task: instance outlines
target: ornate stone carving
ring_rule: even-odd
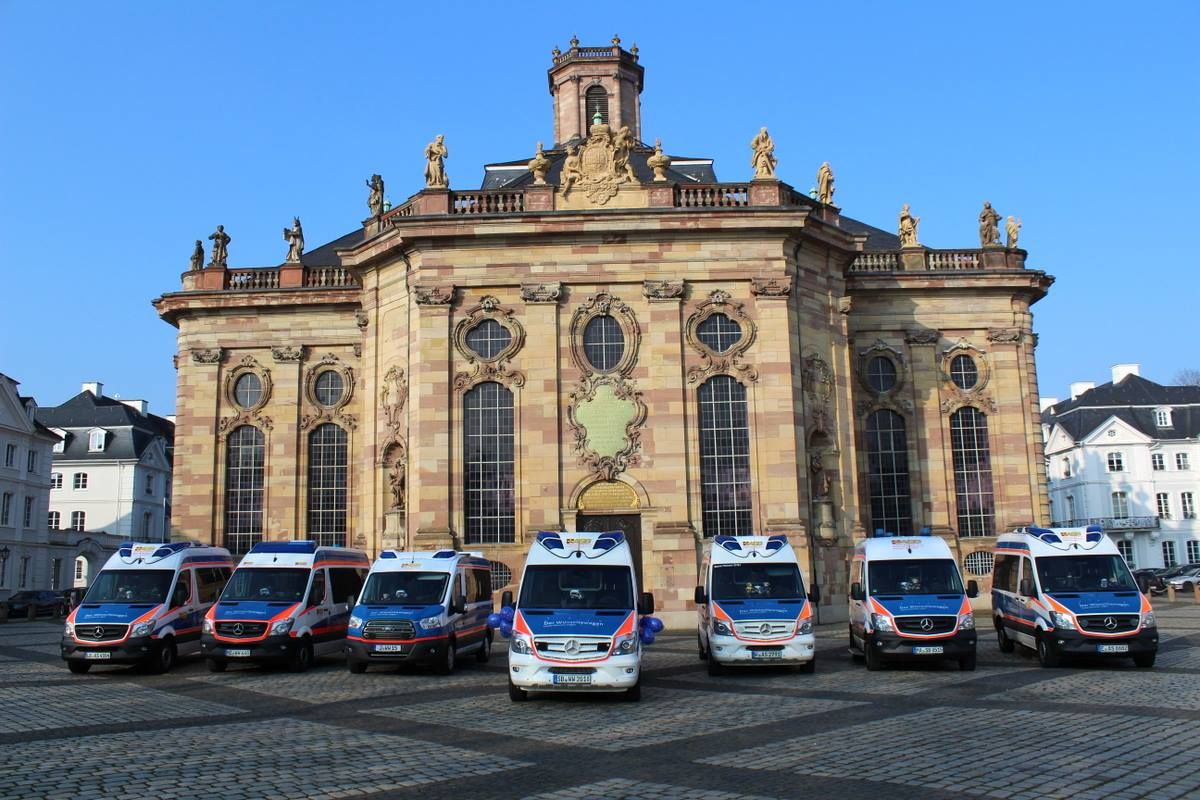
[[[355,311],[355,322],[357,327],[361,330],[365,330],[369,323],[369,315],[365,310],[359,309]]]
[[[470,364],[471,370],[457,373],[454,377],[453,384],[456,391],[463,391],[480,382],[494,380],[518,387],[524,385],[524,375],[509,368],[509,362],[523,346],[525,339],[524,327],[516,320],[513,310],[502,308],[498,299],[493,296],[484,296],[479,304],[467,310],[467,315],[454,327],[453,342],[458,354]],[[511,339],[504,348],[490,357],[485,357],[467,345],[467,333],[486,320],[493,320],[509,333]]]
[[[1007,240],[1005,246],[1010,249],[1017,248],[1020,230],[1023,224],[1020,219],[1016,219],[1012,216],[1007,216],[1006,229]]]
[[[357,429],[357,417],[343,411],[353,396],[355,381],[354,371],[334,354],[328,353],[306,370],[303,383],[303,395],[310,412],[302,415],[299,426],[302,431],[327,422],[333,422],[353,430]],[[332,405],[323,405],[316,396],[316,380],[323,372],[336,371],[342,378],[342,394]]]
[[[914,329],[906,332],[905,337],[905,341],[910,344],[927,345],[936,345],[940,340],[941,336],[940,331],[933,329]]]
[[[384,462],[387,467],[387,476],[388,486],[391,496],[391,503],[390,510],[401,510],[406,509],[407,447],[402,439],[398,439],[385,451]]]
[[[986,351],[975,346],[964,338],[959,338],[955,343],[946,348],[940,353],[939,360],[943,381],[948,384],[947,389],[956,396],[973,398],[969,402],[974,402],[974,398],[986,387],[990,377],[990,367]],[[965,355],[971,358],[975,366],[977,374],[976,384],[965,390],[957,386],[951,379],[951,368],[954,358],[961,355]]]
[[[844,296],[837,299],[837,309],[840,314],[848,314],[852,311],[853,305],[853,297],[849,296]]]
[[[223,396],[226,406],[234,411],[231,415],[221,419],[217,429],[223,434],[241,425],[248,424],[270,430],[273,424],[270,418],[259,413],[272,397],[273,385],[270,369],[263,367],[252,355],[244,355],[233,368],[226,371],[223,377]],[[248,407],[243,407],[238,403],[235,391],[239,379],[246,374],[252,374],[258,377],[261,387],[261,393],[257,402]]]
[[[290,346],[276,346],[271,348],[273,360],[278,363],[295,363],[301,361],[303,354],[303,347],[298,346],[294,347]]]
[[[397,366],[393,366],[385,373],[380,390],[380,405],[387,434],[384,441],[394,441],[399,439],[404,429],[404,416],[403,411],[407,402],[408,388],[408,383],[405,371]]]
[[[628,159],[635,144],[627,126],[618,130],[615,136],[608,124],[598,123],[591,126],[588,139],[580,148],[569,147],[562,171],[562,193],[565,198],[576,185],[583,190],[589,201],[596,205],[605,205],[617,194],[621,185],[628,182],[637,183],[637,178]]]
[[[765,126],[751,141],[752,155],[751,164],[754,170],[754,179],[776,179],[776,172],[777,160],[774,154],[774,143]]]
[[[949,415],[964,407],[976,407],[990,415],[997,414],[997,405],[991,396],[987,394],[968,396],[956,395],[947,396],[940,404],[941,412],[945,415]]]
[[[594,317],[610,315],[614,318],[620,327],[624,338],[624,348],[620,359],[609,373],[625,376],[629,374],[636,362],[641,336],[640,326],[631,308],[625,303],[606,292],[601,292],[591,296],[574,312],[569,328],[572,358],[580,371],[586,376],[596,371],[587,358],[583,346],[583,334],[587,325]]]
[[[828,205],[832,205],[835,191],[835,181],[833,172],[828,161],[824,161],[818,171],[817,176],[817,198],[818,202]]]
[[[915,406],[910,399],[889,394],[858,401],[855,405],[856,416],[860,419],[864,418],[876,410],[886,409],[904,415],[912,415],[915,411]]]
[[[385,195],[385,188],[384,181],[381,175],[377,174],[373,174],[366,182],[370,192],[368,200],[368,204],[371,216],[376,217],[380,216],[384,211]]]
[[[426,188],[448,188],[449,184],[448,176],[445,170],[444,161],[448,156],[448,149],[445,144],[443,134],[438,134],[433,142],[427,145],[424,152],[427,163],[425,170]]]
[[[833,391],[834,378],[832,370],[827,362],[813,350],[802,358],[802,370],[801,374],[803,389],[807,399],[807,409],[810,421],[810,428],[818,430],[832,430],[831,400]]]
[[[790,275],[782,279],[776,278],[751,278],[751,293],[760,297],[787,297],[791,294],[793,281]]]
[[[873,394],[889,394],[894,396],[903,386],[905,382],[905,360],[902,352],[891,346],[881,339],[877,339],[868,347],[858,351],[856,363],[856,371],[861,385]],[[870,385],[868,372],[871,361],[878,357],[886,358],[892,363],[895,374],[895,382],[891,388],[885,392],[879,393]]]
[[[228,250],[228,245],[231,241],[231,237],[225,232],[223,225],[218,225],[215,232],[207,238],[213,242],[211,256],[210,267],[227,268]]]
[[[561,295],[561,283],[521,284],[521,299],[527,303],[557,303]]]
[[[920,217],[916,217],[911,214],[909,203],[904,203],[900,212],[898,222],[898,236],[900,240],[901,247],[915,247],[919,246],[918,235],[918,229],[920,221]]]
[[[666,171],[669,167],[671,163],[670,158],[664,154],[660,139],[656,139],[654,154],[647,159],[647,165],[654,171],[654,182],[663,182],[667,181]]]
[[[990,202],[985,201],[979,216],[979,232],[981,247],[985,247],[1000,244],[1000,239],[998,225],[1002,216],[992,208]]]
[[[700,304],[685,323],[685,339],[700,355],[702,362],[687,369],[687,379],[689,383],[699,383],[715,374],[726,374],[753,382],[758,380],[757,370],[753,365],[745,364],[742,359],[756,337],[757,326],[745,311],[744,304],[733,302],[729,293],[722,290],[716,290],[710,293],[708,300]],[[742,337],[723,352],[717,353],[699,340],[698,329],[701,323],[715,313],[723,313],[738,323],[742,331]]]
[[[201,240],[195,240],[195,244],[193,253],[190,259],[190,270],[195,271],[202,270],[204,263],[204,248]]]
[[[304,237],[301,223],[299,217],[294,217],[293,225],[290,229],[286,228],[283,229],[283,239],[288,242],[288,252],[285,260],[288,263],[301,263],[301,257],[305,248]]]
[[[223,348],[191,348],[190,353],[194,363],[203,364],[218,364],[222,361],[223,355]]]
[[[218,432],[222,434],[226,434],[243,425],[251,425],[269,431],[273,429],[273,421],[271,417],[255,413],[246,413],[220,419],[218,426]]]
[[[686,287],[684,280],[646,280],[643,284],[643,293],[645,297],[654,300],[680,299],[684,297]]]
[[[988,342],[999,343],[1018,343],[1023,340],[1024,332],[1019,328],[992,328],[988,330],[987,336]]]
[[[527,166],[534,176],[534,185],[541,186],[546,184],[546,175],[551,163],[545,156],[543,150],[543,142],[537,142],[536,152],[534,158],[528,162]]]
[[[418,305],[448,305],[453,301],[455,290],[454,286],[426,285],[419,285],[413,288],[413,294]]]
[[[356,358],[360,358],[362,355],[363,349],[361,344],[355,343],[357,344],[352,345],[352,352]]]
[[[585,469],[601,480],[612,480],[630,466],[640,462],[640,433],[647,414],[647,408],[632,383],[621,375],[587,375],[571,394],[567,411],[568,423],[573,435],[573,447]]]

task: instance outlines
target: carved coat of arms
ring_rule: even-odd
[[[614,134],[607,124],[592,125],[588,140],[578,148],[569,148],[562,172],[562,191],[565,196],[576,186],[582,189],[592,203],[603,206],[617,194],[622,183],[638,181],[628,160],[635,143],[627,127],[623,127]]]

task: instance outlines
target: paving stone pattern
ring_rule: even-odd
[[[713,790],[698,789],[624,779],[613,779],[605,781],[532,796],[526,800],[772,800],[766,797]]]
[[[1024,706],[1038,707],[1047,702],[1072,703],[1094,703],[1101,697],[1108,705],[1181,709],[1200,711],[1200,676],[1195,674],[1131,669],[1119,671],[1103,667],[1089,669],[988,696],[989,700],[1001,700]]]
[[[496,691],[503,691],[506,685],[504,674],[496,671],[489,672],[478,669],[464,668],[449,677],[412,670],[401,671],[374,667],[362,674],[350,674],[344,664],[325,663],[321,667],[302,674],[293,674],[280,669],[231,667],[226,673],[211,673],[189,677],[191,681],[204,682],[313,704],[339,702],[452,688],[489,687]]]
[[[93,726],[243,713],[242,709],[140,686],[134,683],[105,683],[85,679],[67,684],[0,686],[0,733],[12,733],[87,725]]]
[[[1035,669],[1013,668],[982,668],[969,672],[961,672],[956,665],[944,664],[909,666],[894,666],[882,672],[868,674],[862,669],[830,671],[820,669],[823,665],[819,660],[817,672],[813,675],[793,673],[780,668],[738,667],[728,669],[724,675],[713,677],[703,673],[690,673],[676,678],[691,683],[701,683],[713,688],[746,689],[756,691],[771,690],[841,692],[875,695],[910,695],[978,681],[982,686],[1008,678],[1017,673],[1035,673]]]

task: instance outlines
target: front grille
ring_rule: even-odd
[[[406,640],[415,638],[415,627],[412,620],[404,619],[379,619],[368,621],[363,628],[363,639],[391,639]]]
[[[781,652],[785,648],[781,645],[764,645],[762,646],[748,646],[746,649],[752,652]]]
[[[538,653],[548,658],[559,660],[588,660],[603,657],[607,654],[611,646],[611,640],[606,638],[582,637],[549,637],[536,639],[535,643]]]
[[[1088,632],[1104,634],[1127,633],[1137,630],[1140,622],[1139,615],[1119,614],[1103,615],[1097,614],[1095,615],[1080,615],[1076,617],[1081,630]]]
[[[266,630],[268,624],[264,622],[247,622],[224,621],[216,623],[216,634],[226,638],[254,638],[262,636]]]
[[[110,624],[76,623],[75,630],[75,637],[82,641],[97,642],[119,640],[124,637],[128,628],[127,624]]]
[[[745,621],[735,623],[735,629],[738,635],[747,638],[765,640],[790,637],[795,629],[795,621]]]
[[[931,635],[949,633],[955,629],[957,622],[957,616],[909,616],[895,618],[899,632],[917,635]]]
[[[549,670],[550,673],[560,675],[588,675],[596,673],[596,669],[591,667],[551,667]]]

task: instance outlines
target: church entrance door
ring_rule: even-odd
[[[637,582],[641,591],[647,591],[643,581],[641,535],[641,519],[639,514],[588,514],[580,513],[577,517],[577,527],[580,532],[596,532],[619,531],[623,533],[629,545],[634,563]]]

